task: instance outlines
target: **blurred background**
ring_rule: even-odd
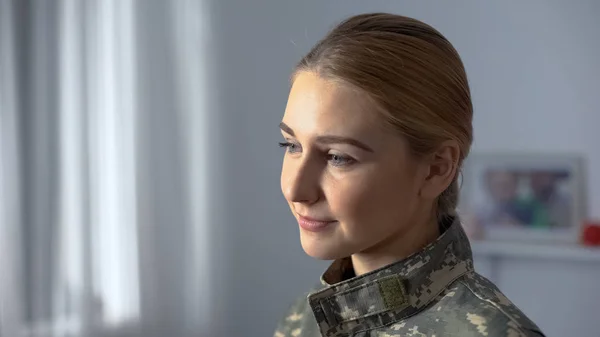
[[[565,1],[410,1],[139,0],[0,0],[0,337],[51,336],[270,336],[291,301],[315,284],[327,264],[306,257],[299,244],[297,228],[278,187],[282,155],[278,125],[286,104],[290,70],[318,39],[344,17],[368,11],[386,11],[418,18],[438,28],[459,50],[468,73],[474,101],[475,152],[573,153],[585,159],[586,217],[600,218],[600,37],[600,2],[595,0]],[[598,280],[600,273],[600,253],[595,248],[475,244],[476,264],[550,336],[600,336]]]

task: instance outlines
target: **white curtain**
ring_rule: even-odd
[[[211,104],[207,82],[210,60],[210,32],[206,4],[200,0],[160,1],[108,0],[0,1],[0,275],[0,337],[37,336],[209,336],[208,311],[212,300],[208,295],[210,279],[205,272],[209,266],[207,175],[206,160],[208,156],[206,116]]]

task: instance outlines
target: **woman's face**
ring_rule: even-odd
[[[308,255],[321,259],[337,259],[361,252],[367,252],[400,235],[410,227],[415,215],[423,206],[420,190],[429,170],[413,158],[404,139],[385,128],[382,119],[362,93],[323,79],[312,73],[304,72],[295,77],[281,126],[286,151],[283,162],[281,178],[281,188],[293,214],[299,222],[302,247]]]

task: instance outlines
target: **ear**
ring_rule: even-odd
[[[421,188],[420,195],[425,198],[430,199],[436,199],[443,191],[447,189],[454,179],[457,173],[460,154],[460,148],[458,144],[455,140],[448,140],[441,145],[434,153],[430,155],[427,162],[428,168],[428,173]]]

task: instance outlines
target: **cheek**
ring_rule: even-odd
[[[280,178],[280,187],[281,191],[284,195],[285,197],[285,167],[282,167]]]
[[[379,225],[386,227],[387,224],[396,223],[403,217],[407,216],[414,200],[414,187],[408,176],[374,171],[336,182],[330,190],[328,200],[331,210],[349,231],[360,231],[366,228],[370,230]]]
[[[280,187],[283,194],[286,199],[287,199],[286,193],[285,193],[289,183],[289,172],[290,174],[289,164],[284,156],[281,172],[280,179]]]

